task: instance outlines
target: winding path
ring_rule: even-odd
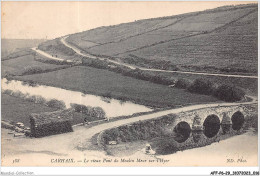
[[[228,77],[241,78],[245,78],[258,79],[258,76],[244,75],[238,75],[222,74],[212,73],[194,72],[176,71],[167,70],[153,69],[146,68],[135,66],[128,64],[120,62],[106,58],[94,56],[95,55],[88,54],[84,52],[84,54],[81,50],[74,46],[70,44],[66,41],[66,38],[69,36],[64,36],[66,37],[61,38],[61,42],[66,46],[72,49],[78,54],[82,56],[87,57],[94,59],[105,60],[115,64],[127,67],[131,69],[139,69],[145,71],[163,72],[172,73],[189,74],[196,75],[213,76]]]
[[[84,126],[80,126],[74,127],[74,133],[69,133],[52,136],[47,137],[39,139],[29,139],[31,142],[27,141],[27,143],[20,144],[21,148],[27,149],[31,147],[33,142],[34,151],[56,151],[59,153],[66,154],[70,151],[77,151],[78,146],[82,146],[86,149],[91,146],[91,138],[95,135],[105,130],[127,124],[135,122],[142,120],[146,120],[156,118],[173,113],[177,113],[194,110],[205,108],[215,107],[220,106],[232,106],[239,105],[254,104],[258,102],[257,98],[251,97],[253,100],[249,102],[229,103],[219,103],[205,104],[193,105],[180,108],[173,109],[156,112],[150,114],[142,115],[136,117],[109,122],[91,127],[89,128]],[[193,72],[169,71],[165,70],[153,69],[142,68],[107,59],[108,61],[116,64],[125,66],[129,68],[134,69],[138,68],[142,70],[166,72],[172,72],[190,74],[197,74],[215,76],[235,77],[252,78],[257,79],[257,76],[234,75],[218,74],[201,73]],[[107,58],[102,58],[87,54],[82,53],[79,49],[73,46],[66,42],[66,36],[60,40],[64,45],[74,50],[77,54],[95,59],[105,60]],[[33,50],[42,55],[51,59],[55,59],[55,60],[59,59],[64,60],[64,59],[52,57],[52,56],[45,52],[35,48],[32,48]],[[57,141],[59,141],[60,145],[56,145]],[[48,142],[48,146],[44,145]]]
[[[25,153],[31,154],[31,152],[36,153],[42,153],[55,152],[55,155],[74,156],[78,155],[82,156],[81,151],[94,154],[93,156],[99,155],[97,150],[93,148],[92,139],[93,136],[105,130],[127,124],[140,121],[141,120],[146,120],[160,117],[169,114],[173,113],[177,113],[205,108],[221,106],[245,105],[249,104],[253,104],[257,103],[257,99],[255,97],[251,102],[235,103],[221,103],[207,104],[193,105],[185,107],[157,112],[145,115],[141,115],[136,117],[109,122],[97,125],[89,128],[88,126],[77,126],[73,128],[74,132],[44,137],[45,138],[29,138],[25,140],[22,138],[13,138],[13,140],[7,140],[6,134],[1,134],[6,136],[3,137],[3,153],[12,159],[13,153],[22,154],[23,157]],[[19,148],[15,147],[19,145]]]
[[[71,60],[67,60],[59,57],[55,57],[39,49],[35,47],[30,49],[32,49],[32,50],[38,53],[43,56],[53,60],[60,61],[65,61],[70,63],[74,62]]]
[[[204,104],[187,106],[180,108],[173,109],[157,112],[145,115],[143,115],[127,119],[124,119],[116,121],[106,123],[92,127],[88,129],[88,139],[91,139],[91,137],[100,132],[108,129],[131,123],[140,121],[141,120],[145,120],[152,119],[166,115],[174,113],[186,112],[187,111],[196,110],[205,108],[209,108],[221,106],[230,106],[243,105],[254,104],[258,102],[256,98],[254,97],[249,97],[253,99],[253,100],[249,102],[237,103],[222,103]]]

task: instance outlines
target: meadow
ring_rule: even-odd
[[[58,87],[71,90],[78,91],[89,94],[97,95],[114,98],[124,101],[129,100],[139,104],[147,105],[148,106],[161,108],[164,107],[174,107],[182,105],[204,103],[217,101],[217,99],[213,97],[205,95],[194,94],[184,90],[175,88],[171,88],[167,86],[153,83],[121,75],[107,70],[99,69],[94,68],[85,66],[77,66],[65,69],[46,73],[29,75],[20,76],[16,76],[15,78],[23,81],[32,81],[41,84],[51,86]]]
[[[30,114],[35,113],[51,112],[55,111],[60,110],[60,109],[49,107],[43,104],[40,104],[25,100],[21,98],[16,97],[1,93],[1,102],[2,100],[1,107],[1,118],[8,121],[13,122],[20,122],[24,123],[25,126],[30,127]],[[73,119],[71,123],[73,125],[77,124],[82,123],[84,118],[87,118],[89,122],[98,120],[97,119],[97,118],[85,115],[85,114],[74,112],[73,115]]]
[[[1,72],[3,77],[6,73],[14,75],[20,75],[27,71],[28,69],[39,68],[42,70],[50,70],[62,68],[65,66],[45,63],[37,61],[35,59],[33,54],[28,54],[30,55],[18,56],[15,58],[4,60],[1,63]]]
[[[48,41],[40,44],[38,48],[43,51],[44,51],[53,56],[56,56],[63,59],[71,59],[77,57],[77,55],[74,50],[65,46],[65,45],[61,43],[60,38],[56,38],[58,39],[50,40]]]
[[[28,126],[29,128],[30,122],[29,114],[33,113],[50,112],[58,110],[58,109],[45,106],[41,104],[37,104],[33,102],[28,101],[5,94],[2,93],[1,96],[1,102],[2,100],[1,107],[1,118],[4,120],[12,121],[17,122],[21,122],[25,124],[25,126]]]
[[[105,55],[114,56],[118,55],[119,53],[123,53],[140,48],[144,47],[148,47],[157,43],[164,43],[165,41],[174,40],[179,38],[188,37],[191,35],[203,33],[207,30],[209,32],[226,24],[253,10],[250,8],[242,9],[230,11],[226,11],[215,13],[204,13],[192,16],[184,17],[179,20],[175,18],[172,19],[171,25],[164,24],[166,25],[156,30],[151,30],[151,32],[147,32],[127,39],[126,40],[118,41],[115,39],[116,42],[109,43],[105,45],[97,46],[94,47],[86,50],[92,53],[101,53]]]
[[[241,69],[245,72],[253,73],[257,73],[257,25],[257,11],[250,14],[246,17],[239,20],[229,25],[224,28],[209,34],[205,34],[177,40],[174,40],[138,50],[120,55],[120,57],[129,57],[131,54],[141,58],[152,59],[162,59],[171,61],[172,63],[181,67],[194,66],[202,68],[205,66],[214,68],[219,69],[223,68],[237,70]]]
[[[94,29],[70,35],[67,39],[67,41],[85,51],[92,54],[106,56],[122,60],[123,62],[127,62],[134,57],[146,60],[161,60],[170,61],[172,65],[176,65],[181,70],[199,71],[214,72],[234,72],[257,74],[257,37],[258,33],[257,26],[257,5],[247,5],[224,7],[209,10],[159,18],[142,20],[113,26],[101,27]]]

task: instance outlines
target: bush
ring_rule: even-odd
[[[208,95],[212,94],[214,90],[213,85],[213,83],[211,81],[199,78],[200,79],[197,79],[193,82],[191,86],[188,87],[188,90],[193,93],[196,93]]]
[[[82,113],[83,112],[87,111],[87,107],[85,105],[75,104],[71,104],[71,106],[75,111],[76,112]]]
[[[46,103],[46,99],[40,96],[35,96],[35,103],[44,104]]]
[[[106,61],[102,61],[98,59],[90,59],[85,57],[83,58],[82,59],[82,64],[88,66],[89,66],[100,69],[108,69],[109,67],[108,65],[110,64]]]
[[[25,96],[21,91],[15,91],[17,92],[12,92],[12,96],[22,98],[26,97]]]
[[[99,119],[104,119],[106,115],[105,111],[100,107],[93,107],[77,104],[71,104],[71,106],[76,112],[85,114],[86,115],[93,117],[95,117]]]
[[[127,125],[123,125],[112,129],[106,130],[104,132],[102,136],[102,140],[107,144],[109,140],[114,140],[120,143],[121,142],[129,142],[139,140],[146,140],[154,138],[163,136],[164,134],[164,130],[165,126],[167,126],[171,123],[172,123],[176,116],[172,114],[170,115],[163,116],[158,119],[143,121],[141,121]]]
[[[32,87],[36,87],[37,86],[37,82],[33,81],[34,80],[30,80],[28,81],[24,81],[23,80],[22,85],[27,85]]]
[[[177,83],[176,81],[175,87],[183,89],[187,89],[191,84],[191,82],[189,80],[185,79],[181,78],[183,79],[178,79]]]
[[[112,96],[111,92],[107,92],[103,94],[103,97],[110,98],[111,100]]]
[[[224,85],[222,85],[218,87],[216,91],[215,95],[218,99],[230,102],[239,101],[243,99],[245,95],[245,92],[241,89],[234,86]]]
[[[24,100],[32,102],[36,102],[36,96],[29,96],[24,98],[26,99]]]
[[[6,90],[2,90],[3,93],[8,95],[12,95],[13,93],[13,91],[8,89]]]
[[[26,75],[39,73],[43,72],[42,68],[37,66],[33,67],[25,68],[22,74],[22,75]]]
[[[105,114],[106,115],[104,110],[100,107],[94,107],[90,109],[91,111],[90,112],[91,116],[96,117],[100,119],[105,118]]]
[[[55,108],[64,109],[66,108],[65,103],[63,101],[55,100],[57,99],[52,99],[46,103],[47,105],[47,106]]]

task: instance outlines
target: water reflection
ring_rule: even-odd
[[[87,94],[82,94],[81,92],[73,91],[55,87],[45,86],[39,85],[34,87],[24,84],[20,81],[11,80],[13,81],[8,81],[4,78],[1,80],[2,84],[2,90],[11,90],[15,92],[19,91],[24,94],[27,94],[31,96],[41,96],[47,100],[54,99],[60,100],[65,102],[66,108],[70,108],[70,104],[75,103],[95,107],[101,107],[106,113],[106,117],[113,117],[129,115],[140,112],[145,112],[152,111],[152,109],[142,105],[135,104],[131,102],[127,101],[123,103],[121,101],[114,99],[109,99],[109,101],[104,101],[104,97]]]

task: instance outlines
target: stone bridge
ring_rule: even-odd
[[[191,133],[198,132],[203,132],[206,138],[211,138],[218,135],[229,133],[231,131],[239,131],[243,130],[245,123],[246,118],[254,113],[257,113],[255,109],[252,109],[251,104],[250,106],[246,105],[235,105],[233,106],[222,106],[207,108],[200,109],[191,111],[183,112],[176,114],[177,116],[173,122],[165,126],[165,133],[170,134],[174,132],[181,135],[184,139],[180,140],[183,142],[189,138]]]
[[[256,119],[252,123],[252,118],[257,118],[257,103],[243,103],[245,104],[223,105],[206,107],[199,109],[189,110],[185,110],[170,114],[154,118],[126,124],[105,130],[99,136],[98,144],[103,147],[110,144],[111,141],[115,141],[115,143],[131,142],[138,140],[146,140],[158,154],[165,154],[165,151],[169,152],[188,149],[189,148],[201,147],[227,138],[245,132],[245,127],[248,127],[257,121]],[[247,120],[249,117],[251,120]]]

